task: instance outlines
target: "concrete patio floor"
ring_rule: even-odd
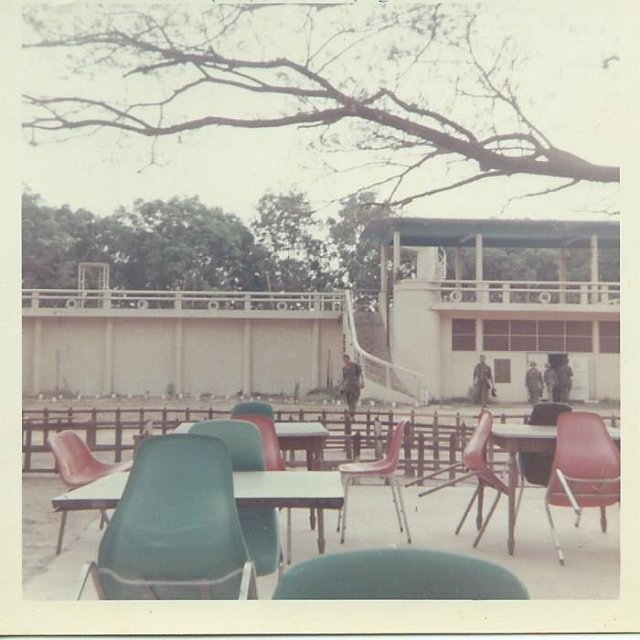
[[[566,557],[565,567],[558,563],[550,535],[543,503],[544,490],[535,487],[525,490],[517,524],[515,554],[509,557],[506,546],[507,501],[502,499],[479,546],[474,550],[472,543],[476,533],[472,511],[458,537],[453,532],[476,485],[465,483],[422,498],[417,494],[425,489],[416,486],[405,489],[404,495],[414,547],[450,551],[482,558],[500,564],[515,573],[526,586],[532,599],[618,599],[620,577],[619,510],[618,506],[607,509],[609,525],[606,534],[600,530],[598,509],[585,510],[579,529],[575,527],[571,509],[555,508],[553,514]],[[70,513],[62,554],[54,556],[55,537],[49,525],[49,540],[38,538],[39,555],[33,549],[30,570],[34,574],[23,583],[23,598],[30,600],[73,600],[83,562],[95,559],[101,535],[97,512]],[[337,511],[325,511],[326,553],[337,553],[357,549],[381,547],[402,547],[407,545],[406,536],[399,531],[389,488],[382,485],[360,485],[351,491],[346,541],[341,545],[336,529]],[[307,510],[294,509],[292,520],[292,546],[293,564],[317,555],[316,533],[310,530]],[[270,599],[277,577],[273,575],[259,578],[258,587],[260,599]],[[86,600],[96,597],[90,584],[83,595]],[[24,483],[43,483],[43,479],[25,477]],[[33,556],[41,556],[40,566],[33,564]],[[29,563],[29,550],[25,550],[25,563]],[[284,511],[280,517],[284,535]],[[57,481],[51,478],[49,483],[57,487]],[[55,515],[56,527],[59,516]]]

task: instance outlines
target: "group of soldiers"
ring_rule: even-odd
[[[531,361],[525,377],[525,386],[527,390],[529,402],[534,405],[540,402],[546,388],[548,401],[568,403],[572,386],[573,371],[569,363],[569,358],[565,357],[561,363],[555,366],[549,363],[545,364],[544,374],[538,369],[535,361]],[[497,396],[490,366],[486,362],[486,357],[482,354],[473,370],[473,388],[475,401],[482,405],[488,404],[489,394]]]

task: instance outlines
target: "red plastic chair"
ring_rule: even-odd
[[[286,468],[285,462],[280,449],[274,421],[271,417],[263,414],[245,414],[236,412],[232,413],[233,419],[247,421],[253,423],[259,430],[263,443],[264,454],[266,470],[271,471],[284,471]],[[291,564],[291,508],[287,508],[286,549],[286,558],[287,564]]]
[[[455,464],[439,470],[409,484],[414,484],[420,480],[433,478],[456,468],[466,468],[468,472],[447,482],[442,483],[419,494],[420,497],[436,492],[442,489],[456,484],[466,479],[476,476],[478,485],[455,531],[456,536],[461,529],[474,503],[477,502],[476,526],[479,532],[473,544],[476,548],[497,506],[499,500],[503,494],[508,494],[508,487],[495,474],[487,463],[486,452],[493,424],[493,416],[490,411],[484,409],[480,414],[477,425],[463,452],[462,460]],[[483,517],[484,487],[493,488],[498,492],[485,520]]]
[[[545,498],[545,506],[560,564],[564,565],[564,557],[554,525],[549,505],[568,507],[572,507],[576,514],[575,527],[579,525],[582,509],[586,507],[599,507],[601,530],[607,532],[606,507],[620,502],[620,452],[608,433],[602,416],[588,412],[562,413],[558,419],[558,431],[552,471]]]
[[[125,470],[131,467],[131,462],[117,464],[102,462],[96,458],[84,440],[74,431],[65,430],[49,436],[48,442],[55,459],[58,472],[63,482],[70,488],[76,488],[87,484],[112,473]],[[66,523],[67,512],[63,511],[61,515],[61,522],[56,549],[56,555],[60,554]],[[104,522],[109,522],[105,511],[101,509],[101,527]]]
[[[273,419],[265,415],[251,414],[239,414],[233,415],[233,419],[248,421],[254,424],[258,429],[263,441],[264,453],[266,470],[275,471],[286,470],[285,462],[280,450],[279,443]]]
[[[351,463],[343,464],[339,466],[345,490],[344,503],[338,522],[338,528],[341,532],[341,543],[344,543],[346,528],[348,493],[349,487],[359,479],[365,477],[378,478],[388,480],[392,495],[401,532],[406,530],[408,544],[412,542],[401,492],[402,485],[395,474],[398,463],[405,430],[409,420],[405,419],[398,423],[393,434],[387,455],[384,459],[371,462]]]

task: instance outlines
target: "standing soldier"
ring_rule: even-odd
[[[543,378],[541,372],[538,370],[536,361],[532,361],[526,374],[525,379],[525,385],[528,392],[529,401],[533,406],[539,402],[543,392]]]
[[[573,370],[569,364],[569,358],[567,357],[563,363],[558,368],[557,374],[558,380],[559,398],[560,402],[569,403],[570,392],[572,387]]]
[[[483,406],[488,404],[488,396],[490,388],[495,390],[492,378],[492,374],[490,366],[486,364],[484,355],[480,355],[479,362],[475,365],[473,373],[473,382],[477,401]]]
[[[544,381],[547,391],[547,401],[552,402],[555,400],[555,391],[558,384],[558,380],[556,372],[554,368],[549,363],[545,363],[545,370],[543,376]]]
[[[361,389],[365,386],[362,371],[360,365],[352,361],[346,353],[343,357],[343,376],[341,384],[341,391],[344,395],[351,415],[353,417],[360,394]]]

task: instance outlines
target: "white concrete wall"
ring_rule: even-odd
[[[430,290],[432,284],[418,280],[406,280],[397,283],[394,292],[393,321],[393,335],[391,350],[393,363],[423,374],[430,396],[438,398],[441,394],[441,381],[439,361],[441,340],[440,333],[440,322],[438,314],[431,310],[437,293]]]
[[[23,394],[28,395],[57,391],[83,395],[144,394],[161,395],[173,384],[176,393],[230,395],[240,391],[292,394],[297,381],[301,394],[326,384],[328,366],[335,385],[341,379],[342,320],[312,317],[299,318],[252,319],[248,317],[207,319],[186,317],[138,317],[24,316],[23,321]]]

